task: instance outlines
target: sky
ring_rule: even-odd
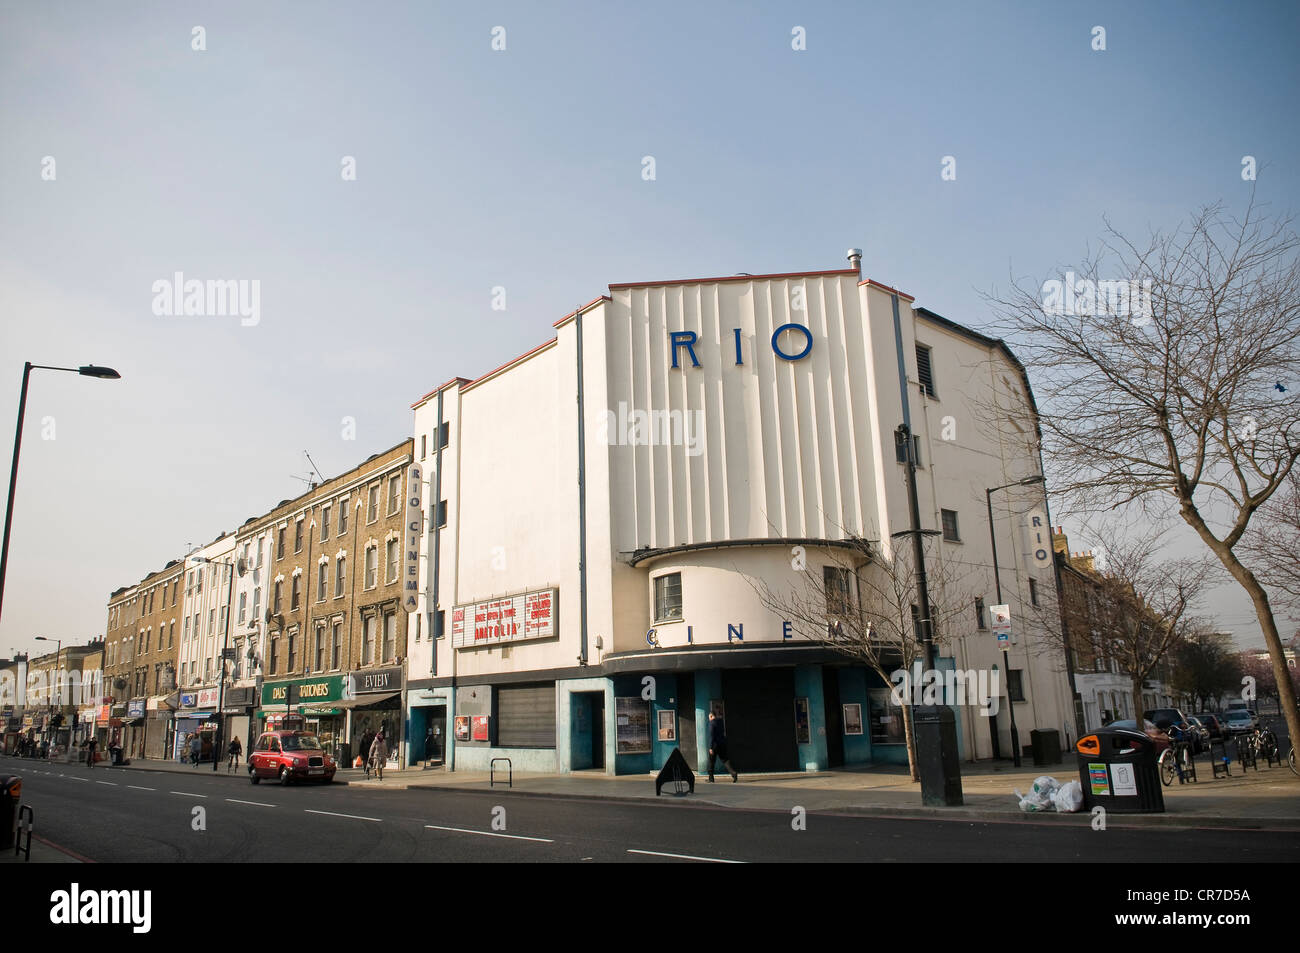
[[[1097,241],[1107,218],[1123,232],[1172,227],[1204,203],[1245,204],[1242,156],[1257,157],[1257,197],[1277,212],[1300,211],[1298,129],[1300,7],[1290,3],[471,3],[2,3],[0,7],[0,421],[15,420],[23,363],[112,365],[118,382],[36,370],[31,381],[0,635],[0,655],[39,649],[37,634],[77,644],[103,634],[108,594],[305,489],[306,449],[327,479],[412,434],[411,402],[453,376],[474,378],[552,337],[551,323],[620,282],[841,268],[851,245],[864,249],[863,274],[916,296],[917,304],[978,330],[992,322],[983,294],[1006,287],[1009,276],[1051,276]],[[155,282],[183,277],[258,282],[258,310],[204,317],[157,314]],[[1206,608],[1244,646],[1263,645],[1248,599],[1225,583]],[[1088,543],[1052,501],[1077,550]],[[956,178],[941,177],[945,155],[955,159]]]

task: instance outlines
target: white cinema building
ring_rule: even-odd
[[[724,714],[732,760],[743,774],[905,762],[906,749],[886,681],[818,641],[798,636],[762,603],[752,580],[781,584],[823,569],[854,537],[884,548],[911,544],[890,535],[910,527],[903,456],[894,434],[902,419],[901,360],[921,459],[917,473],[922,526],[943,533],[927,542],[933,560],[955,559],[978,572],[987,606],[996,602],[985,492],[1042,473],[1031,396],[1023,369],[1005,345],[914,306],[912,297],[860,276],[859,255],[846,270],[621,284],[555,323],[556,337],[475,380],[453,378],[414,403],[415,459],[423,468],[425,525],[419,556],[419,605],[410,627],[408,712],[411,739],[432,738],[431,756],[458,770],[486,770],[492,758],[509,758],[514,771],[640,773],[659,769],[676,746],[694,768],[705,767],[708,711]],[[1021,744],[1033,729],[1058,731],[1064,746],[1077,736],[1060,641],[1019,624],[1003,684],[1012,696]],[[1015,616],[1056,592],[1050,556],[1034,562],[1023,516],[1047,505],[1040,485],[1007,488],[993,497],[1003,596]],[[942,648],[940,666],[971,670],[1004,666],[983,609],[972,601],[965,626]],[[1005,701],[994,719],[967,708],[956,711],[961,758],[1010,757],[1010,725]],[[1021,409],[992,425],[980,410],[996,400]],[[806,556],[806,569],[795,569],[790,555],[796,545]]]

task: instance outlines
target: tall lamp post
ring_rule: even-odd
[[[227,659],[233,592],[233,581],[235,574],[235,564],[227,560],[213,560],[206,557],[191,557],[191,562],[199,564],[215,564],[225,566],[228,574],[228,588],[222,649],[220,655],[218,669],[219,692],[217,710],[217,729],[213,747],[213,772],[217,771],[221,753],[224,734],[224,686],[226,678],[225,664]]]
[[[986,501],[990,532],[997,604],[1003,604],[996,544],[996,538],[991,501],[992,493],[1005,489],[1018,486],[1031,486],[1044,483],[1046,479],[1041,475],[1024,478],[1016,482],[992,488],[986,488]],[[1022,762],[1013,701],[1010,690],[1010,671],[1008,648],[1002,650],[1004,670],[1007,678],[1007,692],[1013,760],[1014,767],[1020,767]]]
[[[59,666],[61,650],[61,640],[38,636],[34,640],[45,641],[56,641],[56,660],[54,672],[54,677],[57,684],[59,678]],[[46,729],[50,734],[50,751],[54,748],[57,737],[52,727],[53,704],[48,704]],[[61,684],[59,684],[59,708],[62,709]]]
[[[7,506],[3,535],[3,541],[0,545],[0,607],[2,607],[15,495],[27,395],[30,374],[33,369],[43,369],[76,373],[81,375],[103,379],[120,379],[120,374],[112,368],[88,365],[75,368],[35,365],[26,361],[24,368],[16,428]]]

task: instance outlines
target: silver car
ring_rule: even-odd
[[[1244,709],[1236,709],[1225,712],[1223,717],[1227,731],[1232,735],[1253,732],[1255,728],[1255,723],[1249,712]]]

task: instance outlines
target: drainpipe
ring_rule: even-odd
[[[586,666],[588,662],[587,574],[586,555],[585,457],[584,395],[583,384],[583,355],[582,310],[579,306],[575,311],[577,343],[577,371],[578,465],[579,533],[579,589],[580,611],[580,653],[577,660],[581,666]]]

